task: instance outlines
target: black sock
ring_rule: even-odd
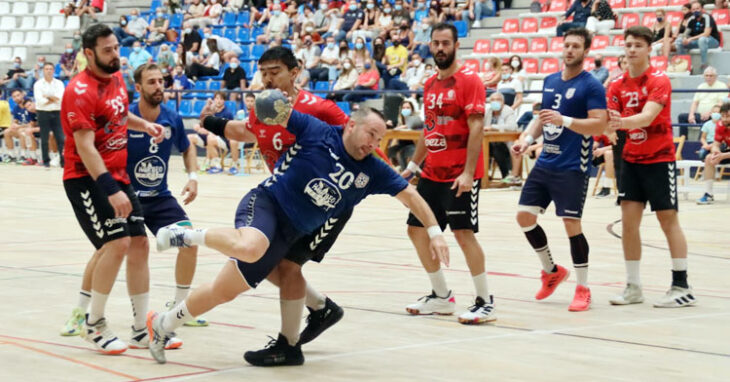
[[[672,286],[677,286],[683,288],[689,288],[687,281],[687,270],[681,271],[672,270]]]
[[[557,271],[557,266],[553,262],[548,246],[547,239],[545,232],[538,224],[532,229],[525,232],[528,241],[533,248],[538,254],[543,265],[544,270],[549,268],[549,264],[553,266],[549,273],[553,273]]]

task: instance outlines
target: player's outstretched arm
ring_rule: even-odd
[[[430,239],[430,247],[432,258],[440,260],[445,266],[449,266],[449,252],[448,247],[444,239],[443,234],[431,209],[425,201],[412,185],[408,185],[405,189],[396,195],[395,197],[410,209],[410,210],[419,220],[428,231]]]
[[[161,142],[164,138],[164,134],[165,128],[158,124],[147,121],[137,116],[132,113],[127,113],[128,123],[128,127],[129,129],[146,133],[153,137],[157,143]]]
[[[549,109],[542,109],[540,112],[540,121],[544,124],[549,123],[558,126],[564,126],[577,133],[585,135],[601,135],[607,129],[608,115],[605,109],[593,109],[588,111],[588,118],[583,119],[573,118],[561,115],[559,112]]]
[[[208,98],[200,116],[201,125],[207,130],[212,132],[211,129],[217,130],[219,132],[213,132],[213,134],[235,140],[240,142],[251,143],[256,143],[256,136],[247,128],[247,122],[243,121],[226,120],[226,119],[214,117],[213,101]]]
[[[657,117],[664,107],[664,105],[652,101],[648,101],[643,108],[641,113],[628,117],[621,118],[617,111],[610,111],[609,131],[614,131],[620,129],[630,130],[632,129],[648,127]]]

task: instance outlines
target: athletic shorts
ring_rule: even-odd
[[[171,195],[166,196],[144,197],[138,197],[142,207],[145,225],[155,236],[160,228],[173,224],[184,226],[193,227],[188,216],[175,198]]]
[[[224,137],[218,136],[216,136],[219,147],[225,145],[225,146],[229,151],[230,149],[230,143],[228,139]],[[198,133],[198,137],[202,140],[203,145],[198,147],[202,147],[204,148],[207,144],[207,139],[208,135],[204,134]]]
[[[453,182],[438,182],[423,178],[421,178],[417,186],[417,190],[427,203],[433,212],[441,229],[445,230],[447,224],[452,230],[468,229],[478,233],[478,207],[479,191],[481,183],[481,179],[474,180],[473,186],[470,192],[463,192],[460,197],[456,198],[456,190],[451,189]],[[408,215],[407,225],[417,227],[423,227],[423,224],[412,213]]]
[[[519,201],[519,211],[526,211],[536,214],[544,212],[551,202],[555,203],[557,217],[579,219],[581,218],[588,187],[589,175],[579,171],[553,171],[537,166],[532,169],[523,186]]]
[[[310,260],[320,263],[324,256],[331,248],[347,222],[351,217],[353,210],[351,209],[339,216],[331,218],[322,226],[310,235],[305,236],[295,243],[285,258],[301,266]]]
[[[260,186],[247,193],[239,204],[235,217],[235,228],[249,227],[256,229],[266,236],[269,242],[269,246],[264,255],[256,263],[247,263],[237,259],[231,258],[236,264],[242,276],[251,288],[256,288],[289,252],[293,245],[305,235],[295,229],[291,224],[288,218],[279,207],[277,202]]]
[[[619,187],[619,200],[634,201],[645,203],[649,202],[653,211],[669,210],[671,209],[678,210],[677,198],[676,165],[674,161],[648,164],[631,163],[623,160],[622,166],[621,181]]]
[[[124,237],[146,236],[144,225],[144,219],[141,205],[131,185],[118,182],[119,187],[128,197],[132,206],[132,211],[128,218],[116,218],[114,210],[108,200],[108,196],[101,190],[90,176],[64,180],[64,188],[81,228],[94,246],[98,250],[106,243]]]

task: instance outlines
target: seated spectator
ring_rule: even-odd
[[[143,17],[139,17],[139,9],[133,9],[127,19],[126,25],[114,28],[114,32],[121,46],[132,46],[135,41],[143,41],[149,25]],[[121,20],[119,24],[123,24]]]
[[[502,71],[501,80],[497,85],[497,90],[505,96],[503,97],[509,101],[505,102],[515,111],[519,109],[523,101],[523,85],[513,74],[513,69],[511,65],[502,65]]]
[[[233,57],[230,62],[228,68],[225,70],[221,84],[223,89],[231,91],[239,91],[247,89],[246,71],[240,66],[240,63],[238,57]],[[231,93],[229,99],[235,101],[239,99],[239,95],[236,93]]]
[[[326,41],[326,44],[320,55],[320,66],[317,75],[310,72],[314,78],[320,81],[335,81],[338,74],[338,67],[340,60],[340,55],[339,48],[337,45],[333,36],[329,36]]]
[[[701,147],[698,154],[700,160],[704,160],[706,156],[710,153],[714,140],[715,130],[718,123],[721,117],[721,112],[720,114],[721,106],[719,105],[714,105],[712,109],[711,119],[704,123],[701,129],[700,141]]]
[[[485,115],[484,131],[517,131],[517,117],[515,111],[509,106],[505,104],[503,95],[499,92],[495,92],[488,98],[489,106]],[[490,142],[490,154],[496,161],[501,172],[502,178],[505,183],[521,183],[521,175],[515,172],[511,173],[511,154],[506,142]]]
[[[36,138],[40,137],[34,103],[31,98],[25,98],[25,92],[20,91],[21,97],[13,97],[13,99],[20,98],[12,112],[13,120],[10,129],[15,131],[15,135],[19,140],[21,147],[21,152],[16,162],[25,165],[38,165],[37,150],[38,150]]]
[[[354,90],[378,90],[378,85],[380,78],[378,70],[369,59],[361,68],[358,68],[359,76]],[[356,103],[372,97],[371,95],[355,94],[346,94],[343,101]]]
[[[210,27],[205,27],[204,32],[205,38],[202,42],[201,53],[204,54],[210,53],[207,46],[207,39],[212,39],[216,40],[219,51],[224,62],[229,62],[234,57],[239,57],[243,52],[239,44],[225,37],[212,34]]]
[[[348,6],[341,19],[339,19],[338,31],[335,37],[336,41],[347,40],[351,41],[353,38],[353,32],[358,30],[360,26],[363,22],[365,13],[358,5],[357,0],[350,0]]]
[[[120,57],[120,72],[122,73],[124,82],[125,82],[128,98],[131,103],[134,99],[135,92],[134,71],[135,70],[129,63],[128,59],[125,57]]]
[[[169,20],[166,16],[162,8],[158,8],[155,12],[155,17],[151,23],[148,27],[149,33],[146,42],[149,45],[153,45],[161,43],[166,40],[166,33],[169,28]]]
[[[16,89],[21,89],[27,92],[32,91],[32,87],[34,80],[33,76],[24,69],[22,67],[22,61],[20,57],[15,57],[13,65],[6,74],[5,78],[0,79],[0,88],[3,88],[7,90]]]
[[[306,26],[310,26],[312,28],[309,33],[314,33],[314,13],[310,7],[305,5],[302,8],[301,12],[297,12],[293,17],[290,17],[290,21],[294,34],[300,34],[306,30]]]
[[[354,89],[358,79],[358,73],[355,68],[355,64],[351,58],[347,57],[342,62],[342,67],[333,88],[334,91],[348,90],[352,90]],[[337,101],[343,100],[344,94],[336,94],[332,93],[327,98]]]
[[[415,30],[413,37],[413,52],[417,52],[420,56],[425,58],[430,56],[430,49],[429,45],[431,40],[431,26],[430,19],[424,19],[416,25]]]
[[[173,83],[172,89],[178,91],[176,96],[178,104],[181,100],[182,96],[182,90],[189,90],[193,88],[194,84],[185,74],[184,67],[181,65],[176,65],[174,70]]]
[[[590,16],[587,19],[585,26],[587,30],[594,34],[607,35],[609,34],[610,30],[614,28],[617,18],[607,0],[593,0]]]
[[[183,24],[183,31],[182,42],[185,52],[191,52],[195,53],[199,52],[201,48],[202,38],[195,27],[194,29],[188,21]]]
[[[157,57],[157,62],[160,67],[168,70],[168,72],[172,72],[176,64],[176,55],[171,51],[170,47],[166,44],[161,44]]]
[[[684,113],[679,114],[678,121],[681,124],[694,124],[703,123],[711,118],[712,106],[722,104],[728,93],[718,93],[696,92],[688,114]],[[721,89],[727,90],[727,85],[717,80],[718,75],[714,67],[707,67],[704,71],[703,75],[705,81],[697,87],[698,90]],[[688,130],[688,126],[680,126],[680,135],[687,136]]]
[[[206,5],[200,0],[192,0],[192,3],[188,5],[187,9],[183,17],[184,21],[188,22],[192,26],[203,27],[209,25],[210,21],[209,17],[205,17]]]
[[[557,26],[556,35],[560,37],[569,29],[586,26],[587,20],[591,13],[592,0],[574,0],[570,7],[561,18],[561,23]],[[573,20],[571,23],[565,20],[573,14]]]
[[[88,61],[83,51],[84,50],[79,50],[76,55],[74,62],[74,67],[73,74],[74,76],[79,73],[84,71],[86,69]]]
[[[601,164],[605,164],[604,169],[605,172],[601,179],[601,189],[596,196],[598,198],[606,198],[611,196],[611,191],[615,177],[613,153],[613,145],[616,141],[616,135],[613,133],[611,137],[604,135],[598,136],[594,136],[593,151],[593,165],[598,166]]]
[[[349,44],[344,40],[343,40],[339,42],[339,58],[341,63],[345,58],[353,58],[354,60],[354,52],[352,52],[349,48]]]
[[[313,31],[321,35],[322,35],[328,31],[332,18],[331,16],[333,12],[330,11],[327,0],[319,0],[317,4],[316,0],[314,5],[318,4],[319,5],[315,11],[312,19]]]
[[[281,11],[281,4],[274,4],[272,11],[272,15],[266,28],[265,29],[263,34],[256,37],[257,44],[267,44],[275,39],[278,43],[287,38],[289,27],[289,17]]]
[[[103,5],[103,1],[81,0],[78,5],[76,11],[76,15],[80,17],[87,15],[90,17],[93,22],[98,22],[96,15],[97,12],[102,12]]]
[[[205,8],[203,16],[209,19],[206,25],[215,24],[217,23],[223,12],[223,7],[220,0],[209,0]]]
[[[415,23],[420,24],[421,22],[429,17],[429,11],[426,0],[414,0],[415,4],[416,2],[415,8],[412,9],[411,13],[411,17]]]
[[[45,56],[41,55],[37,55],[37,61],[33,68],[30,72],[30,76],[32,77],[32,84],[33,84],[40,79],[42,79],[44,75],[43,70],[44,65],[45,67],[46,60]]]
[[[231,139],[230,140],[230,155],[232,160],[232,164],[228,171],[229,175],[237,175],[239,172],[239,165],[242,167],[246,166],[243,161],[246,148],[253,149],[254,145],[253,143],[243,143],[243,150],[241,150],[241,142]],[[252,93],[246,93],[244,96],[244,101],[245,109],[241,109],[236,112],[236,120],[244,121],[248,123],[249,119],[249,110],[253,110],[255,102],[255,95]]]
[[[513,77],[517,78],[522,84],[524,89],[526,84],[527,76],[526,70],[523,66],[522,62],[522,58],[518,55],[512,55],[509,59],[509,63],[513,70]]]
[[[497,84],[499,84],[502,78],[502,60],[494,56],[492,56],[487,59],[487,63],[485,63],[483,70],[479,75],[487,91],[497,91]]]
[[[412,98],[407,98],[402,101],[399,109],[397,126],[394,128],[400,130],[422,130],[424,125],[423,121],[419,115],[417,106],[418,104],[416,100]],[[411,159],[415,150],[415,142],[408,140],[397,140],[394,144],[387,148],[387,155],[393,165],[399,166],[401,171],[405,170],[407,165]],[[392,122],[388,119],[387,127],[392,129]]]
[[[425,72],[425,65],[418,53],[414,53],[408,63],[408,69],[398,78],[394,78],[386,85],[386,89],[405,90],[415,90],[419,89],[421,83]]]
[[[208,54],[199,55],[190,65],[187,69],[186,75],[194,81],[197,81],[199,77],[210,76],[215,76],[219,74],[221,61],[220,60],[220,55],[217,44],[217,41],[213,39],[207,39],[207,46],[210,53]]]
[[[167,12],[171,14],[180,13],[184,12],[183,11],[183,0],[164,0],[162,4],[163,4],[163,6],[167,8]]]
[[[299,72],[295,80],[295,84],[301,88],[306,90],[310,90],[310,86],[311,76],[309,71],[306,67],[304,60],[298,58],[298,64]]]
[[[372,55],[372,59],[375,63],[378,70],[381,76],[382,76],[386,69],[386,65],[383,63],[385,55],[386,49],[383,38],[379,37],[373,40]],[[356,67],[357,66],[362,64],[358,62],[355,62]],[[364,65],[364,62],[361,63]]]
[[[392,79],[397,77],[406,70],[408,62],[408,49],[401,43],[401,39],[398,37],[397,30],[393,30],[391,33],[391,40],[393,45],[385,49],[385,56],[382,63],[385,65],[385,69],[382,74],[383,79],[386,86]]]
[[[299,36],[295,35],[295,38],[299,37],[303,38],[307,36],[311,36],[311,38],[315,44],[320,44],[324,42],[324,40],[322,36],[319,32],[315,30],[313,21],[309,21],[304,24],[302,31],[297,35]]]
[[[700,1],[694,0],[691,5],[692,16],[688,19],[687,26],[683,34],[679,35],[675,43],[678,54],[683,55],[688,54],[688,50],[699,48],[701,57],[701,65],[700,70],[704,70],[708,65],[707,50],[719,47],[720,34],[714,19],[711,15],[705,12]]]
[[[664,10],[660,8],[656,12],[656,21],[651,29],[653,34],[652,51],[653,55],[660,55],[668,57],[670,52],[672,39],[672,27],[670,22],[666,19],[666,15]]]
[[[539,114],[541,107],[541,103],[537,102],[533,104],[531,113],[530,111],[526,112],[519,116],[517,122],[519,129],[525,130],[533,121]]]
[[[81,50],[82,46],[81,34],[80,31],[75,31],[72,38],[72,47],[74,52],[77,52]]]
[[[705,205],[714,203],[713,185],[715,176],[715,166],[721,164],[725,165],[730,164],[730,103],[726,103],[721,106],[720,113],[722,118],[717,122],[715,131],[714,140],[709,154],[705,158],[705,164],[703,174],[706,186],[705,193],[701,198],[697,200],[697,204]]]
[[[74,69],[76,53],[73,48],[71,43],[66,43],[64,53],[60,56],[59,64],[61,69],[60,80],[67,80],[72,78],[74,74]]]
[[[609,77],[609,73],[607,68],[603,64],[603,59],[602,55],[598,54],[595,58],[594,62],[595,66],[590,72],[599,82],[603,84],[607,81]]]
[[[410,26],[411,21],[409,5],[402,0],[395,0],[394,3],[393,21],[395,25],[401,25],[405,23]]]
[[[193,145],[206,149],[206,161],[203,168],[207,168],[207,174],[217,174],[222,172],[223,160],[230,148],[230,143],[228,139],[211,133],[199,124],[193,126],[194,134],[189,134],[188,138]],[[233,113],[225,108],[225,94],[221,92],[215,92],[213,100],[213,105],[215,112],[214,116],[230,120],[234,119]]]
[[[494,11],[492,5],[492,1],[484,0],[469,0],[468,4],[468,8],[462,13],[462,19],[466,21],[467,20],[473,20],[472,28],[480,28],[481,26],[480,20],[485,17],[491,15]]]
[[[379,8],[377,7],[376,0],[367,0],[365,7],[362,24],[358,27],[360,28],[354,32],[353,31],[352,40],[354,43],[359,38],[364,40],[372,39],[380,34],[380,28],[378,22],[380,14]]]
[[[353,51],[351,51],[353,60],[354,60],[355,64],[363,64],[366,60],[370,58],[370,53],[365,44],[365,40],[359,36],[355,42]]]
[[[129,56],[128,61],[134,71],[140,66],[149,62],[152,60],[152,56],[147,50],[142,48],[140,41],[135,41],[132,46],[132,51]]]
[[[328,69],[322,68],[320,66],[320,58],[322,54],[320,47],[313,43],[312,38],[308,36],[303,39],[304,45],[295,53],[296,57],[304,62],[304,68],[308,71],[312,81],[327,81],[328,77]],[[330,36],[326,38],[332,42],[335,37]]]
[[[423,90],[423,86],[424,86],[426,81],[436,74],[436,72],[432,64],[428,62],[425,66],[424,76],[423,77],[421,83],[419,87],[419,90]]]
[[[414,34],[409,25],[404,21],[400,26],[397,32],[396,39],[400,39],[402,45],[408,50],[409,54],[412,53],[415,47],[414,38]]]
[[[392,5],[388,2],[382,2],[382,9],[377,19],[375,28],[379,31],[379,36],[384,39],[388,36],[390,31],[393,27],[393,12]]]
[[[617,60],[618,66],[609,74],[609,78],[604,83],[604,87],[608,89],[609,84],[623,75],[628,68],[628,63],[627,59],[624,55],[620,55]]]

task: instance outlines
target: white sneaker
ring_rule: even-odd
[[[79,335],[83,332],[83,328],[85,320],[85,313],[81,308],[77,307],[73,309],[73,310],[71,315],[59,333],[63,336],[74,336]]]
[[[156,238],[156,243],[157,251],[160,252],[175,247],[190,247],[191,243],[185,240],[184,234],[188,230],[175,224],[173,224],[159,229]]]
[[[437,296],[434,291],[429,295],[421,297],[416,303],[408,305],[406,309],[411,315],[428,315],[432,314],[447,315],[452,315],[455,311],[455,299],[451,291],[449,291],[448,295],[444,297]]]
[[[87,341],[95,345],[96,348],[102,353],[112,355],[121,354],[127,350],[127,345],[116,336],[112,332],[107,326],[105,318],[101,318],[93,325],[89,325],[87,316],[81,336]]]
[[[495,307],[492,294],[489,297],[489,302],[487,302],[481,297],[477,297],[474,304],[464,313],[459,316],[458,321],[463,324],[479,324],[488,322],[492,322],[497,320],[495,311]]]
[[[644,299],[640,286],[628,283],[622,294],[614,297],[608,301],[613,305],[625,305],[632,304],[643,303]]]
[[[654,303],[653,307],[660,308],[674,308],[691,306],[696,304],[696,299],[693,295],[693,292],[691,288],[684,288],[676,286],[671,286],[671,287],[664,296]]]
[[[148,331],[146,327],[139,330],[135,330],[134,326],[132,326],[132,333],[130,337],[129,343],[129,347],[133,349],[149,349],[149,340]],[[173,332],[170,337],[166,339],[165,346],[165,350],[170,350],[179,348],[183,345],[183,341],[176,337]]]
[[[150,311],[147,315],[147,328],[150,340],[149,343],[149,350],[154,359],[159,363],[162,364],[166,363],[165,350],[165,344],[168,337],[162,329],[161,324],[161,316],[154,311]]]
[[[472,28],[480,28],[481,26],[481,24],[479,20],[475,20],[472,25]]]

